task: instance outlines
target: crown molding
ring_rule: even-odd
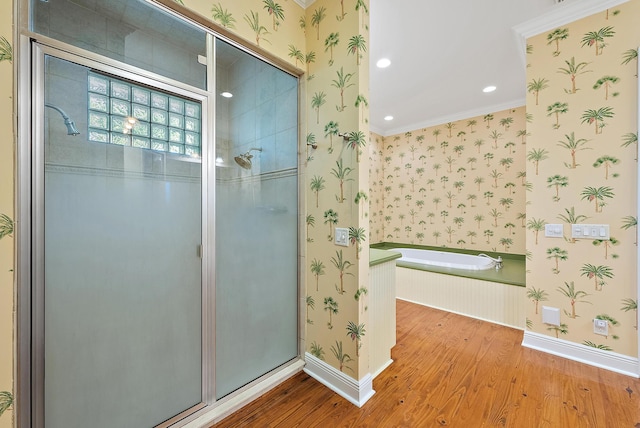
[[[453,122],[487,114],[524,106],[526,102],[524,98],[519,98],[514,100],[499,104],[484,106],[480,108],[467,110],[450,115],[441,116],[401,127],[391,129],[384,131],[371,127],[371,130],[384,137],[395,135],[407,132],[413,132],[420,129],[444,124],[449,122]]]
[[[293,0],[304,9],[305,9],[315,2],[315,0]]]
[[[523,63],[526,67],[526,40],[531,37],[570,23],[629,1],[630,0],[566,0],[557,5],[547,12],[535,18],[512,27],[520,56]]]

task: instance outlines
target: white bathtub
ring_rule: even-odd
[[[494,261],[490,258],[466,254],[440,251],[409,248],[395,248],[390,251],[400,252],[403,256],[396,261],[402,261],[426,265],[468,270],[484,270],[493,268],[495,265]]]

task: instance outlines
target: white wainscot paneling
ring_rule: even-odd
[[[400,267],[396,267],[397,283],[397,298],[435,308],[495,323],[524,330],[525,320],[526,288],[518,286],[437,273]]]

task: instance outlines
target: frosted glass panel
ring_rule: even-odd
[[[228,91],[234,94],[233,98],[218,97],[216,107],[216,136],[216,285],[216,398],[221,398],[292,359],[298,355],[297,342],[297,123],[297,79],[221,41],[217,41],[216,92]],[[257,121],[273,116],[277,100],[287,98],[291,104],[277,106],[281,128],[290,131],[289,137],[278,138],[276,126],[258,128]],[[259,100],[256,82],[269,75],[264,81],[274,89],[271,98]],[[197,128],[199,111],[186,104],[185,121]],[[233,159],[242,154],[251,160],[242,167]],[[287,161],[276,170],[276,158]],[[286,82],[276,89],[275,81]]]
[[[206,88],[206,67],[198,62],[198,55],[206,56],[206,33],[201,29],[171,15],[145,0],[30,0],[32,18],[29,26],[35,32],[72,45],[191,85],[202,89]],[[121,96],[127,100],[132,98],[139,104],[135,94],[126,93],[126,87],[115,88],[103,87],[101,82],[96,82],[93,86],[116,97]]]
[[[45,108],[45,163],[44,167],[45,257],[44,417],[47,428],[77,428],[152,427],[201,402],[202,398],[201,262],[197,252],[201,241],[201,164],[179,155],[150,151],[150,139],[112,133],[113,144],[104,144],[106,131],[94,130],[87,134],[89,120],[97,128],[105,127],[105,113],[87,109],[93,98],[87,96],[88,84],[100,91],[104,82],[99,79],[89,80],[90,69],[54,58],[47,58],[45,70],[45,101],[65,111],[80,131],[80,135],[69,136],[60,113],[51,108]],[[144,102],[145,93],[132,93],[130,84],[111,85],[112,102],[133,97],[139,102]],[[120,126],[122,119],[111,116],[111,130]],[[134,134],[147,134],[149,130],[140,128]]]

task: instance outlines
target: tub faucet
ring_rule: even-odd
[[[485,257],[490,259],[494,262],[495,266],[495,269],[498,270],[502,268],[503,266],[503,261],[500,255],[498,258],[494,258],[487,255],[483,253],[477,255],[483,257]]]

